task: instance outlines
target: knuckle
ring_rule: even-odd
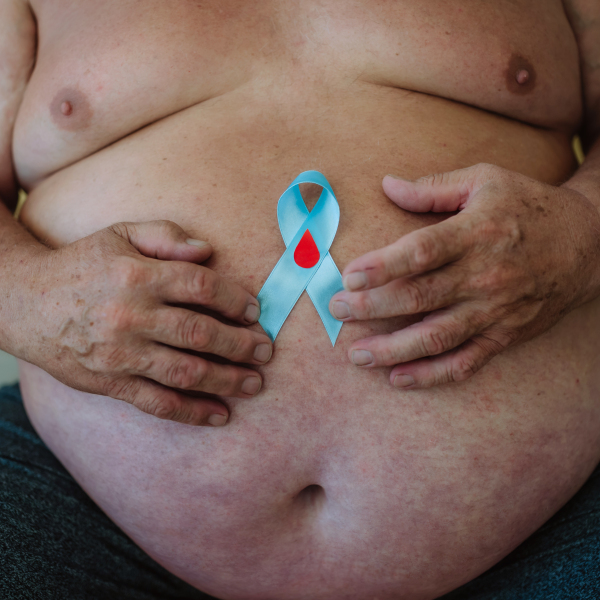
[[[177,224],[169,220],[157,220],[152,223],[158,228],[159,232],[169,236],[180,234],[182,230]]]
[[[181,357],[168,367],[167,372],[167,379],[170,386],[180,389],[188,390],[198,386],[202,380],[204,375],[202,367],[186,357]]]
[[[141,261],[136,258],[128,256],[118,256],[112,263],[109,270],[111,282],[113,289],[117,288],[134,289],[138,286],[148,282],[148,273],[146,267]]]
[[[126,401],[133,404],[139,388],[139,385],[135,378],[131,377],[124,378],[108,379],[104,382],[102,393],[110,397]]]
[[[485,178],[491,178],[499,175],[502,173],[503,169],[493,164],[483,162],[475,165],[475,171],[478,176]]]
[[[415,283],[409,280],[405,282],[403,293],[403,300],[402,302],[404,311],[409,314],[414,314],[422,312],[427,308],[427,304],[425,295],[421,287]]]
[[[201,350],[211,348],[214,340],[214,329],[209,318],[199,316],[192,313],[181,322],[181,330],[179,336],[185,346],[191,348]]]
[[[483,243],[487,245],[490,245],[502,238],[502,228],[499,222],[490,218],[482,218],[474,227],[477,238]]]
[[[136,320],[136,315],[129,305],[118,300],[112,300],[105,305],[102,314],[102,328],[106,331],[105,335],[109,336],[115,332],[123,332],[130,331],[134,327]]]
[[[107,231],[127,240],[129,237],[129,232],[131,228],[135,227],[135,224],[128,222],[121,222],[110,225],[103,231]]]
[[[253,334],[247,330],[234,328],[229,341],[229,352],[232,360],[242,360],[253,356],[254,349],[256,344]]]
[[[216,279],[209,270],[201,267],[194,269],[194,273],[190,281],[190,284],[193,296],[197,298],[200,302],[207,303],[212,303],[216,297],[217,289],[217,284]]]
[[[437,327],[436,329],[430,330],[424,333],[421,339],[421,344],[423,353],[428,356],[438,355],[452,348],[452,335],[446,330]]]
[[[372,318],[374,315],[374,307],[369,292],[365,293],[355,293],[350,302],[349,303],[351,315],[357,318]]]
[[[483,292],[487,295],[493,295],[495,298],[498,293],[505,292],[513,293],[518,291],[514,286],[514,274],[511,268],[503,263],[489,267],[485,272],[479,274],[473,278],[474,287],[481,292]]]
[[[180,403],[175,398],[161,395],[152,395],[141,409],[146,412],[160,419],[167,420],[178,420],[179,415],[181,408]]]
[[[451,172],[446,172],[442,173],[436,173],[417,179],[416,182],[433,188],[438,186],[447,184],[450,180],[451,176]]]
[[[106,372],[113,372],[124,369],[125,367],[129,367],[130,359],[128,350],[121,343],[116,345],[111,345],[99,353],[98,361],[101,368]]]
[[[380,344],[375,348],[372,348],[371,351],[374,356],[377,363],[384,365],[394,365],[402,361],[403,353],[401,346],[397,343],[395,343],[394,336],[389,333],[385,338],[384,343]]]
[[[458,355],[451,365],[450,379],[451,381],[458,382],[466,380],[473,376],[479,369],[479,367],[476,362],[472,357],[467,357]]]
[[[430,265],[436,261],[439,254],[439,246],[434,236],[424,233],[422,233],[413,251],[409,255],[408,260],[410,269],[415,272],[420,272],[426,270]]]

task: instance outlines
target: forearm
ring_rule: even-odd
[[[14,353],[15,328],[18,322],[19,307],[25,306],[24,296],[31,293],[33,280],[35,276],[32,266],[34,257],[49,250],[39,242],[21,225],[14,218],[6,206],[0,200],[0,349]]]

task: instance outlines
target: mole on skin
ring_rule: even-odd
[[[530,93],[534,90],[536,82],[536,72],[532,64],[525,58],[519,55],[512,55],[509,61],[508,67],[505,72],[506,84],[508,90],[513,93],[522,95]]]
[[[76,88],[62,88],[55,96],[50,105],[50,111],[53,121],[59,128],[74,131],[81,130],[88,126],[93,116],[93,112],[90,104],[85,94]]]

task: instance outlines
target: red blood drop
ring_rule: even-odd
[[[294,252],[294,260],[301,268],[311,268],[318,263],[320,256],[319,251],[309,230],[307,229],[303,235]]]

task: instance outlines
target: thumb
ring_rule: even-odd
[[[172,260],[199,263],[207,260],[212,253],[212,247],[209,243],[191,238],[180,226],[173,222],[165,220],[139,223],[118,223],[107,228],[124,239],[144,256],[161,260]]]
[[[400,207],[411,212],[452,212],[463,209],[469,200],[487,181],[481,164],[474,166],[445,173],[431,175],[412,181],[390,175],[386,175],[383,180],[383,189],[387,196]]]

